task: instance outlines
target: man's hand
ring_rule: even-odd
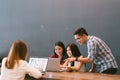
[[[95,72],[96,64],[92,63],[91,70],[90,68],[89,72]]]
[[[89,71],[90,72],[94,72],[91,68]]]
[[[67,58],[66,61],[71,62],[76,60],[76,58],[74,57],[70,57],[72,58]]]

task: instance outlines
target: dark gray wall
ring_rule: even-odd
[[[98,36],[99,37],[103,39],[109,46],[113,52],[114,55],[117,61],[119,66],[120,66],[120,62],[119,64],[120,58],[120,48],[119,42],[120,40],[120,12],[120,0],[0,0],[0,57],[5,56],[9,53],[8,52],[12,42],[17,39],[22,39],[26,41],[28,43],[30,56],[31,55],[36,56],[43,56],[47,57],[53,52],[54,44],[55,42],[59,40],[64,41],[65,45],[70,42],[75,42],[73,36],[74,29],[80,26],[84,26],[88,32],[89,34]],[[84,56],[86,56],[87,55],[86,46],[81,46],[77,45],[81,48],[80,49]],[[117,72],[120,73],[120,70]]]

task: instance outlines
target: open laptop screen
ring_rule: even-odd
[[[48,64],[48,58],[38,58],[30,57],[29,60],[29,64],[34,67],[41,71],[42,72],[46,72],[47,62]]]

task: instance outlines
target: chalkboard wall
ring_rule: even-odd
[[[120,58],[120,47],[119,43],[120,39],[120,4],[120,0],[0,0],[0,58],[7,55],[10,47],[13,41],[17,39],[22,39],[26,41],[29,47],[29,52],[30,56],[34,56],[47,57],[53,52],[54,44],[55,42],[59,40],[63,42],[64,42],[65,45],[69,43],[69,42],[73,42],[77,44],[80,48],[81,52],[84,56],[87,56],[87,52],[86,45],[82,46],[78,45],[75,41],[73,35],[74,30],[79,27],[83,26],[87,30],[90,35],[95,35],[103,39],[109,46],[113,52],[118,64],[118,66],[120,66],[120,62],[119,64]],[[120,70],[117,72],[120,73]]]

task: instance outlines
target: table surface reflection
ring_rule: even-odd
[[[44,74],[43,77],[39,79],[35,79],[31,77],[28,76],[24,79],[27,80],[120,80],[120,75],[118,74],[113,74],[115,75],[110,74],[106,74],[96,73],[82,72],[46,72],[45,76]]]

